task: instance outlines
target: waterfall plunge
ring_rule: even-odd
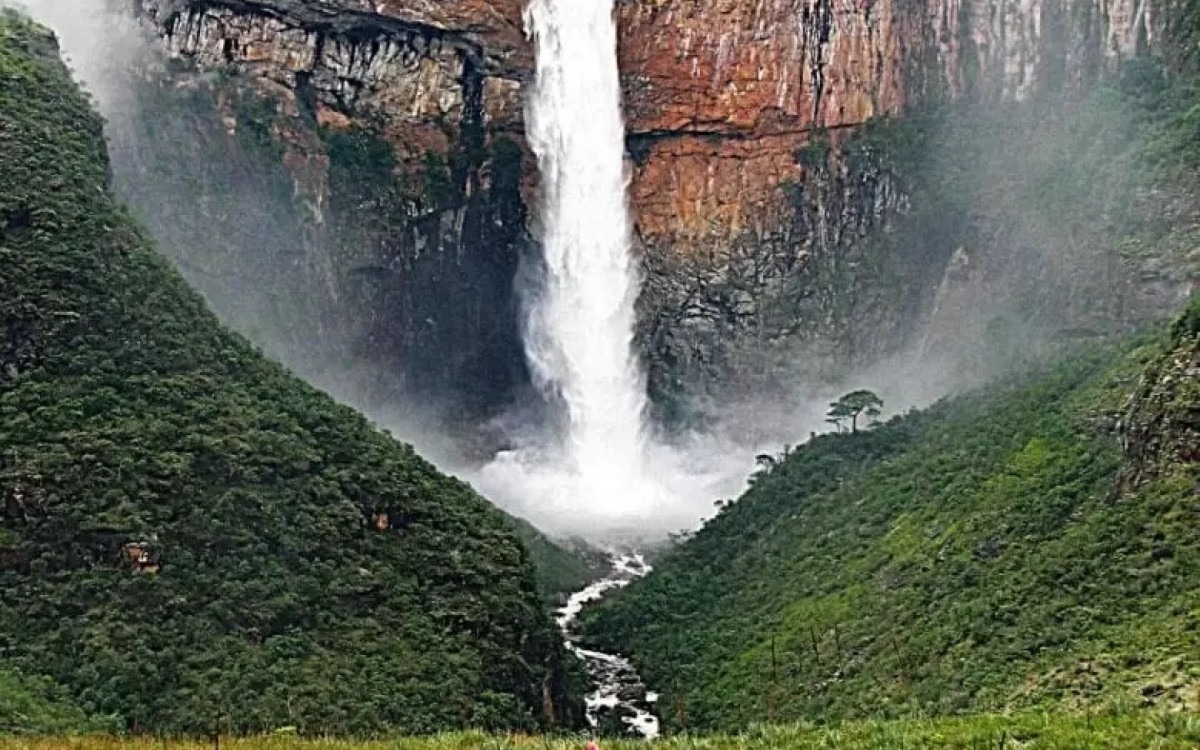
[[[539,224],[543,255],[537,281],[526,292],[525,350],[536,386],[565,409],[565,431],[557,446],[504,453],[485,471],[481,482],[490,493],[517,499],[519,510],[545,526],[579,529],[581,516],[594,533],[638,527],[661,512],[671,494],[650,472],[651,454],[662,452],[648,439],[645,379],[632,344],[639,279],[632,251],[624,152],[624,135],[612,0],[531,0],[525,12],[526,28],[536,46],[537,76],[527,110],[527,135],[540,167],[542,199]]]
[[[544,262],[542,284],[530,301],[525,335],[527,355],[537,386],[560,397],[567,410],[566,462],[579,481],[578,500],[590,506],[634,511],[643,506],[650,489],[645,464],[645,381],[632,347],[639,280],[632,256],[624,161],[624,131],[611,0],[532,0],[524,17],[537,46],[537,80],[528,111],[527,135],[539,162],[542,179],[541,236]]]
[[[540,233],[543,257],[523,295],[526,310],[525,349],[535,383],[553,404],[563,406],[564,428],[548,445],[544,435],[502,453],[473,477],[485,494],[554,535],[578,535],[615,544],[636,544],[695,526],[713,511],[713,499],[739,494],[755,455],[712,436],[695,435],[676,448],[654,440],[647,423],[646,381],[633,345],[639,277],[632,248],[622,112],[613,0],[530,0],[525,12],[526,28],[536,46],[537,76],[527,107],[527,137],[538,159],[541,178]]]
[[[693,527],[713,510],[712,499],[737,495],[753,462],[745,449],[701,437],[680,452],[653,440],[645,427],[645,383],[631,344],[638,279],[630,247],[620,95],[611,0],[533,0],[525,18],[537,45],[539,70],[528,113],[529,139],[540,159],[543,193],[541,228],[546,253],[536,288],[526,289],[528,356],[537,384],[566,409],[566,433],[547,443],[542,435],[513,435],[517,446],[484,466],[441,463],[474,482],[491,499],[558,536],[582,535],[606,541],[661,538],[674,531]],[[140,115],[133,101],[130,65],[156,49],[121,0],[0,0],[0,5],[21,5],[60,34],[77,74],[93,91],[109,124],[109,139],[125,137],[123,128],[111,126]],[[422,452],[438,453],[425,428],[413,430],[388,415],[373,414],[399,434],[408,433]]]

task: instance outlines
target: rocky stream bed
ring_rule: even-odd
[[[585,662],[593,687],[586,697],[587,721],[594,731],[608,735],[622,735],[653,739],[659,735],[659,721],[654,712],[657,695],[648,691],[640,676],[629,660],[621,656],[587,649],[577,645],[577,617],[586,605],[650,572],[650,567],[639,553],[613,555],[612,567],[609,573],[571,596],[565,605],[558,610],[556,621],[564,635],[568,648]]]

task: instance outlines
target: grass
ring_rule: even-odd
[[[807,724],[757,725],[740,734],[678,735],[650,742],[631,740],[602,740],[602,750],[766,750],[802,748],[853,750],[908,750],[944,748],[948,750],[1193,750],[1200,745],[1200,715],[1135,712],[1130,714],[1094,717],[1033,714],[1020,716],[981,715],[963,718],[927,720],[858,721],[828,726]],[[584,746],[584,738],[459,732],[422,737],[401,737],[376,740],[310,739],[284,733],[255,737],[222,739],[219,746],[228,750],[513,750],[575,750]],[[0,738],[0,748],[7,750],[208,750],[217,746],[213,739],[168,740],[151,738],[93,737],[54,737],[46,738]]]

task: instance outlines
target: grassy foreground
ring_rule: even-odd
[[[1126,750],[1194,750],[1200,746],[1200,715],[1146,712],[1104,717],[1037,715],[1014,717],[984,715],[963,718],[924,720],[857,721],[824,728],[808,725],[756,726],[744,733],[701,736],[679,735],[653,742],[602,740],[602,750],[628,750],[652,748],[656,750],[765,750],[771,748],[840,748],[844,750],[899,750],[937,748],[969,750],[1101,750],[1107,748]],[[505,750],[528,748],[539,750],[566,750],[584,747],[585,739],[518,735],[490,735],[477,731],[428,736],[368,741],[325,739],[306,739],[284,735],[222,740],[219,747],[235,750]],[[205,750],[214,747],[213,740],[162,740],[150,738],[93,737],[59,738],[0,738],[0,749],[13,750]]]

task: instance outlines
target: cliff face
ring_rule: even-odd
[[[1130,397],[1121,427],[1121,442],[1125,460],[1119,483],[1122,490],[1138,488],[1161,478],[1177,476],[1180,486],[1195,486],[1196,465],[1200,460],[1200,409],[1196,408],[1200,379],[1200,297],[1193,299],[1186,312],[1172,326],[1169,342],[1162,353],[1147,364],[1136,390]]]
[[[845,149],[863,124],[961,99],[985,104],[1036,100],[1046,92],[1082,92],[1104,70],[1159,43],[1164,5],[1126,0],[629,0],[618,5],[636,230],[647,268],[642,332],[656,394],[703,390],[735,378],[770,376],[772,365],[788,367],[796,349],[824,341],[845,365],[888,351],[929,308],[962,239],[881,248],[911,210],[913,186],[900,160],[872,148]],[[272,105],[267,112],[230,105],[228,82],[211,87],[229,133],[260,132],[280,153],[291,198],[304,222],[304,280],[322,302],[328,334],[417,388],[451,386],[486,411],[523,380],[513,280],[526,238],[527,200],[537,181],[522,139],[522,92],[534,65],[521,29],[520,0],[313,2],[302,0],[139,0],[173,57],[191,61],[191,71],[217,70]],[[221,265],[231,274],[244,259]]]
[[[769,207],[781,203],[779,185],[801,173],[792,153],[817,129],[847,128],[935,100],[965,97],[988,100],[1027,98],[1041,86],[1084,86],[1108,60],[1134,54],[1138,29],[1149,28],[1147,18],[1136,21],[1135,0],[1007,0],[998,3],[975,0],[663,0],[621,4],[621,57],[631,140],[642,157],[635,190],[640,226],[646,237],[695,238],[713,234],[714,225],[734,234],[771,217]]]
[[[970,99],[981,103],[1026,100],[1045,90],[1082,90],[1103,69],[1151,41],[1157,20],[1130,0],[982,2],[978,0],[663,0],[621,3],[621,58],[626,90],[631,149],[637,164],[632,188],[638,229],[646,250],[653,292],[646,298],[653,353],[669,365],[655,369],[659,389],[689,388],[723,379],[731,367],[746,377],[762,367],[754,353],[800,339],[843,333],[848,326],[891,329],[899,321],[852,320],[843,314],[862,294],[845,288],[847,265],[862,264],[865,237],[890,225],[909,206],[902,183],[881,162],[807,164],[796,156],[821,131],[829,132],[834,146],[862,123],[949,100]],[[875,340],[842,341],[842,350],[877,353],[894,331],[887,330]]]
[[[296,109],[307,108],[319,123],[345,127],[349,116],[383,119],[387,135],[404,159],[420,159],[429,151],[446,154],[482,123],[495,130],[520,131],[519,77],[532,65],[520,28],[520,6],[515,0],[471,1],[440,7],[432,3],[352,2],[314,4],[299,1],[188,3],[142,0],[143,12],[158,25],[170,54],[195,61],[202,68],[231,67],[276,88]]]
[[[523,185],[532,171],[521,149],[520,81],[532,63],[523,40],[518,2],[425,3],[191,2],[141,0],[140,11],[170,53],[166,70],[149,69],[140,89],[142,115],[131,119],[114,150],[118,185],[141,217],[220,312],[310,379],[350,399],[387,403],[399,392],[444,396],[459,417],[477,416],[500,403],[524,377],[512,283],[526,235]],[[345,362],[353,363],[354,378],[347,382]]]

